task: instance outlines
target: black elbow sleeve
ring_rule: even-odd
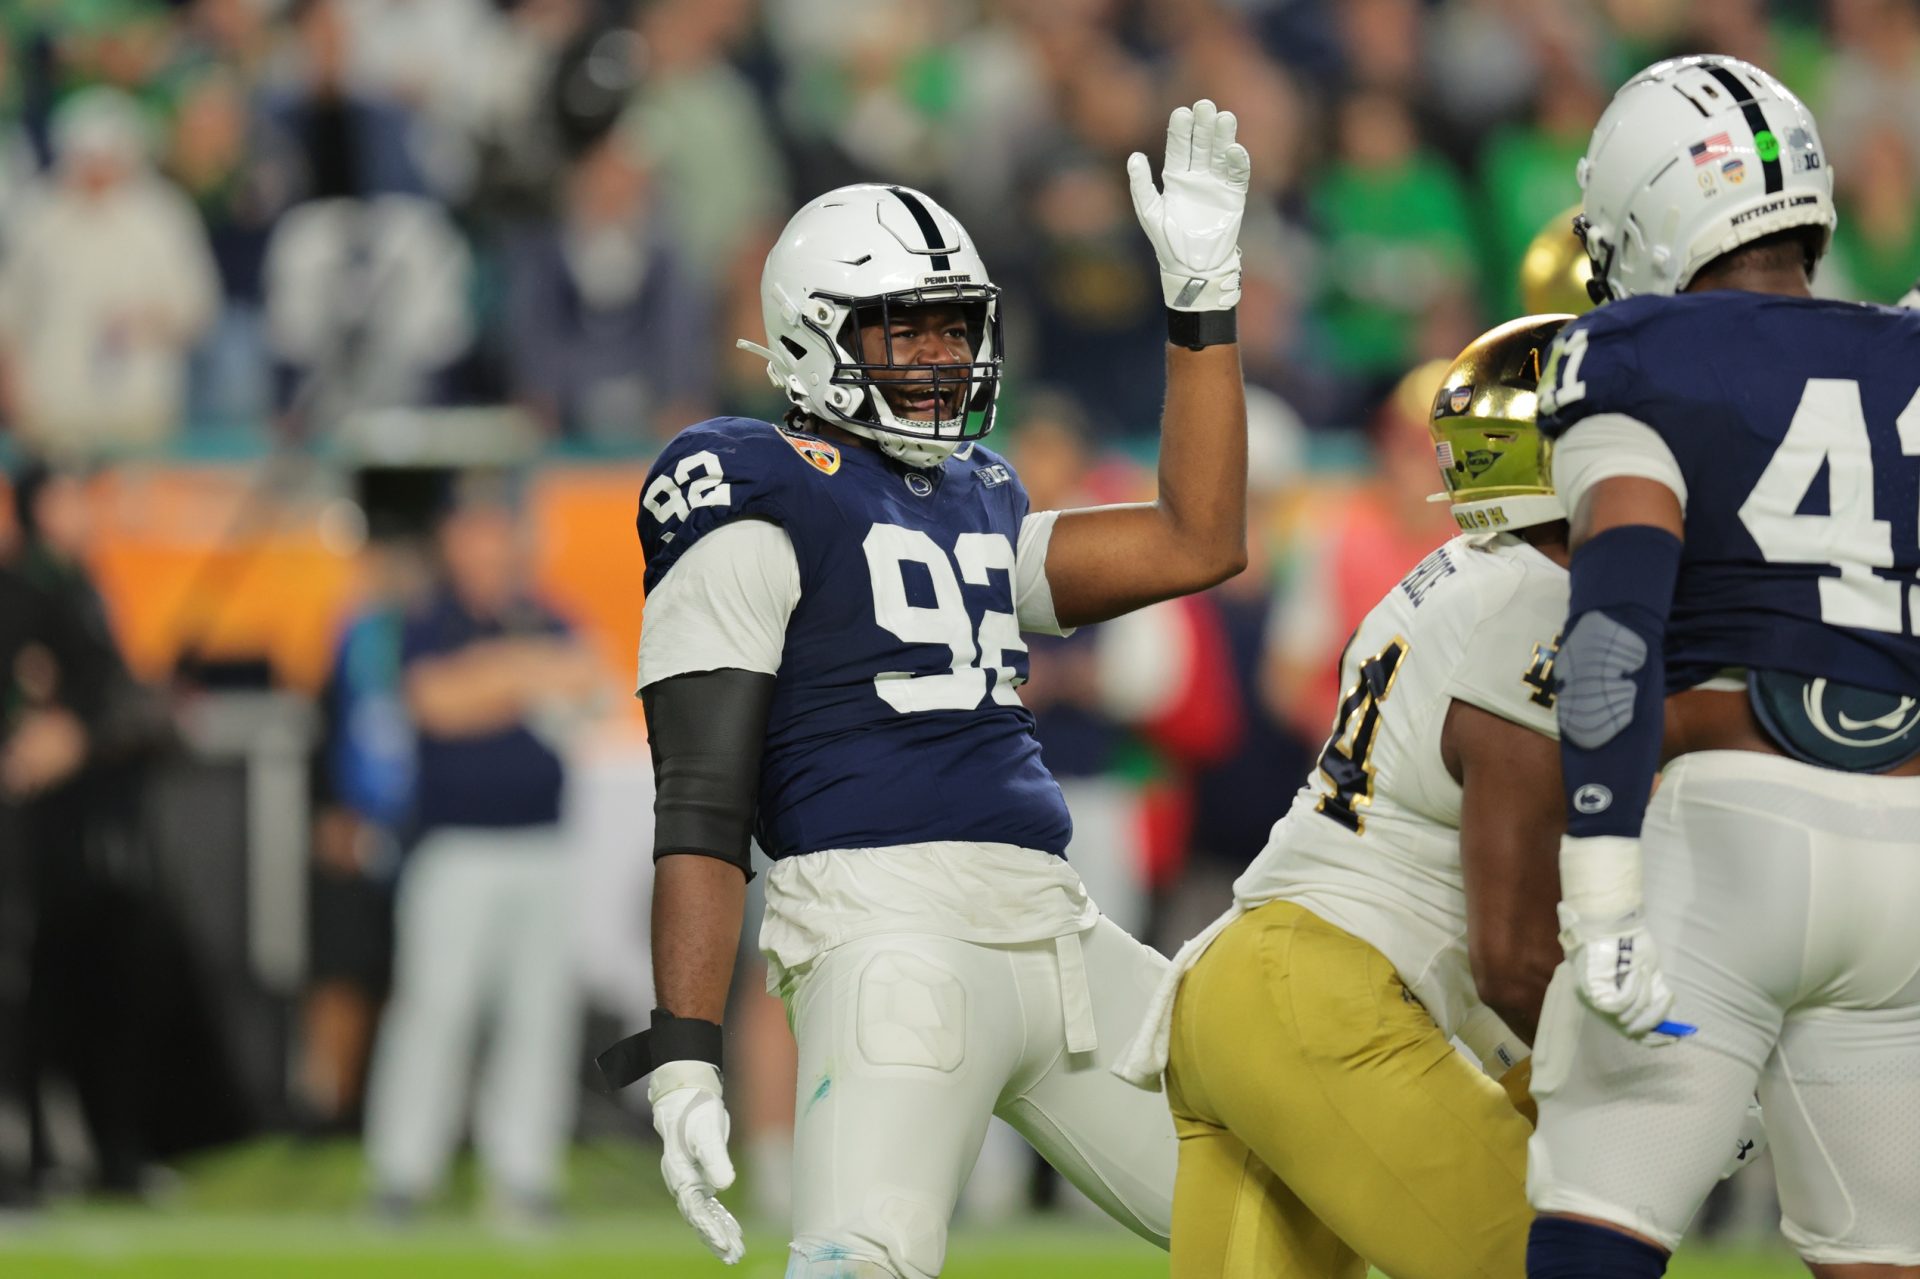
[[[735,669],[724,669],[676,676],[648,686],[642,692],[656,781],[654,858],[670,854],[705,855],[729,862],[750,875],[749,847],[755,819],[761,755],[775,680],[774,675]]]

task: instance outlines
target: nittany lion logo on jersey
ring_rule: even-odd
[[[1774,740],[1796,758],[1825,766],[1863,772],[1878,772],[1896,766],[1920,752],[1920,700],[1913,696],[1864,689],[1824,677],[1809,677],[1774,671],[1758,671],[1749,675],[1755,710]]]

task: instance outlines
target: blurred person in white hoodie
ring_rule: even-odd
[[[144,121],[133,101],[115,89],[94,88],[75,95],[56,115],[53,128],[54,167],[45,181],[24,197],[5,233],[0,279],[0,402],[17,433],[41,452],[63,458],[87,458],[149,448],[168,441],[181,415],[188,353],[214,316],[218,281],[204,230],[188,200],[154,170]]]

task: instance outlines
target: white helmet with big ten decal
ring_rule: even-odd
[[[800,410],[874,440],[885,453],[910,466],[936,467],[964,443],[985,436],[993,427],[1000,372],[999,294],[965,230],[954,217],[926,195],[903,187],[859,183],[822,194],[796,213],[767,257],[760,292],[769,346],[742,340],[737,344],[767,358],[769,377]],[[966,359],[952,363],[895,364],[892,343],[883,341],[884,363],[864,358],[862,331],[877,326],[884,340],[901,308],[955,306],[963,316],[967,332]],[[936,405],[925,420],[899,414],[880,389],[884,383],[897,395],[904,382]]]
[[[1618,91],[1598,123],[1576,173],[1584,194],[1584,214],[1576,223],[1594,266],[1595,301],[1644,294],[1670,295],[1683,290],[1705,265],[1740,246],[1781,230],[1811,226],[1813,260],[1825,252],[1836,222],[1832,168],[1809,109],[1775,77],[1737,58],[1698,54],[1660,62],[1639,73]]]

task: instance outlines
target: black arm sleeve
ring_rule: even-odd
[[[732,863],[750,876],[749,843],[755,820],[760,763],[776,676],[731,668],[676,676],[645,687],[641,695],[648,725],[656,786],[654,858],[677,853],[708,856]]]

